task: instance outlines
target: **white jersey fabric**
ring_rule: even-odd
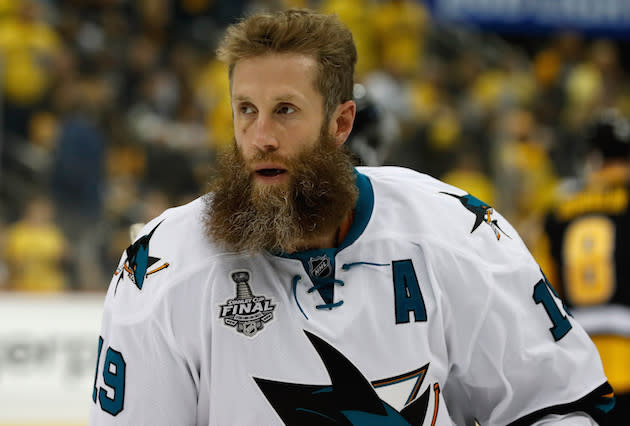
[[[473,425],[476,419],[481,425],[531,424],[548,415],[544,424],[553,424],[554,414],[605,411],[610,403],[608,386],[597,351],[585,332],[566,312],[517,233],[501,215],[463,191],[416,172],[396,167],[356,168],[360,194],[352,226],[339,248],[303,252],[291,255],[229,253],[209,242],[204,230],[205,197],[166,212],[146,225],[136,242],[126,250],[107,290],[90,419],[90,425],[345,425]]]

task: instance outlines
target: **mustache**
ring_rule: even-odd
[[[285,168],[289,168],[294,160],[290,158],[286,157],[275,152],[257,151],[253,156],[245,161],[250,165],[251,165],[257,162],[269,162],[277,164],[282,166]]]

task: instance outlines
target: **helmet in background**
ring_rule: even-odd
[[[391,147],[399,136],[400,131],[398,121],[393,115],[377,104],[362,84],[355,84],[353,97],[357,107],[356,115],[352,131],[346,144],[350,151],[354,153],[361,165],[374,166],[382,165],[385,161]]]
[[[589,151],[595,151],[600,152],[604,159],[621,158],[630,159],[630,122],[625,118],[615,109],[606,109],[599,113],[587,129],[586,140]]]

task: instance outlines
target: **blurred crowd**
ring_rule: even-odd
[[[611,40],[587,38],[574,33],[555,34],[526,44],[476,30],[452,27],[435,22],[419,0],[407,0],[0,0],[0,120],[0,288],[23,291],[104,290],[123,250],[129,245],[129,225],[149,220],[168,207],[184,203],[202,194],[216,153],[232,143],[231,112],[226,68],[214,58],[215,46],[225,27],[247,12],[292,7],[307,7],[337,14],[352,29],[359,53],[355,92],[360,111],[350,144],[365,164],[395,164],[413,168],[455,184],[488,203],[510,219],[535,254],[541,230],[541,216],[567,179],[581,174],[584,125],[597,109],[613,106],[630,116],[630,86],[617,44]]]

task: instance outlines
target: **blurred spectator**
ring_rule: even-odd
[[[55,74],[51,72],[60,48],[60,41],[58,35],[45,19],[45,4],[32,0],[15,0],[14,13],[7,16],[0,20],[0,63],[2,67],[2,88],[4,96],[4,117],[3,121],[6,131],[12,132],[21,137],[26,137],[29,119],[34,109],[38,107],[44,99],[51,84],[51,80]]]
[[[25,197],[24,194],[29,194],[36,179],[30,169],[33,151],[28,144],[30,122],[31,118],[46,101],[47,95],[57,76],[57,63],[61,49],[60,38],[48,21],[48,11],[47,4],[31,0],[14,0],[0,4],[0,77],[1,103],[0,120],[3,129],[0,138],[0,197],[11,203],[5,208],[10,218],[14,219]],[[12,197],[5,194],[9,191],[13,191]]]
[[[504,120],[497,130],[496,148],[498,155],[495,159],[498,182],[498,201],[503,207],[500,211],[514,223],[522,238],[533,251],[533,242],[537,240],[541,227],[542,216],[553,200],[557,182],[555,171],[549,155],[549,147],[551,143],[548,132],[538,123],[532,112],[526,109],[513,109],[504,115]]]
[[[422,3],[414,0],[394,0],[392,1],[376,2],[372,10],[371,22],[373,26],[373,38],[377,44],[377,48],[380,56],[380,67],[397,78],[409,79],[416,73],[420,66],[423,55],[424,39],[424,33],[426,29],[427,13]]]
[[[120,100],[123,105],[127,105],[127,108],[135,103],[137,98],[144,96],[143,90],[146,90],[143,82],[146,77],[158,66],[160,51],[159,45],[155,43],[145,36],[134,36],[128,43],[128,45],[123,52],[124,56],[124,60],[121,78],[121,83]]]
[[[103,248],[103,202],[105,187],[105,168],[107,136],[104,131],[104,113],[110,95],[108,86],[104,80],[97,76],[85,76],[69,87],[69,92],[65,95],[74,100],[73,107],[61,121],[52,167],[51,192],[59,214],[59,223],[71,243],[73,264],[72,273],[72,288],[90,287],[105,281],[102,272],[99,248]]]
[[[10,286],[8,265],[7,263],[5,250],[6,244],[6,225],[0,214],[0,290],[11,290]]]
[[[455,167],[442,176],[441,180],[462,189],[470,194],[483,201],[488,205],[495,206],[496,200],[494,183],[484,173],[481,166],[481,162],[477,153],[465,151],[457,152],[457,158]]]
[[[374,29],[371,25],[372,15],[374,12],[374,6],[372,2],[364,0],[323,0],[320,7],[324,13],[336,13],[339,17],[349,28],[352,32],[358,55],[358,61],[355,69],[356,79],[361,80],[367,72],[371,71],[378,67],[380,56],[376,43],[376,36]]]
[[[6,227],[6,237],[4,241],[4,255],[9,272],[8,287],[13,290],[35,292],[57,292],[67,289],[67,279],[64,266],[67,255],[67,242],[62,230],[54,223],[54,206],[49,198],[42,196],[36,196],[27,203],[23,216],[16,222]]]
[[[62,119],[57,140],[52,173],[52,193],[60,214],[63,228],[75,241],[83,231],[98,224],[101,219],[103,196],[106,138],[103,128],[102,115],[108,94],[105,82],[97,77],[86,77],[77,82],[66,95],[77,102],[72,112]]]
[[[196,79],[194,89],[197,101],[206,111],[206,130],[212,146],[213,150],[219,150],[231,147],[233,140],[233,130],[231,122],[232,115],[229,84],[227,69],[225,64],[213,58],[204,64],[200,69]]]

